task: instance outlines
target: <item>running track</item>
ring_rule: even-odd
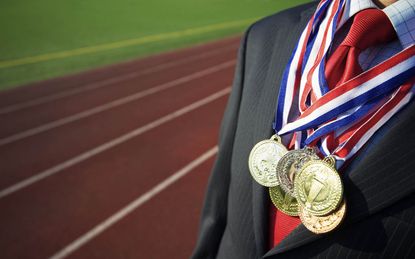
[[[0,258],[187,258],[191,253],[196,238],[200,213],[207,181],[217,150],[218,130],[232,82],[239,36],[190,48],[111,66],[79,74],[41,82],[0,93]]]

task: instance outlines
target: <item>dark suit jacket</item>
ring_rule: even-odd
[[[282,74],[300,34],[316,7],[316,3],[312,2],[266,18],[252,25],[247,31],[242,40],[233,88],[222,123],[218,156],[209,182],[201,220],[199,237],[192,258],[223,258],[227,259],[268,258],[415,258],[415,150],[415,102],[413,101],[390,120],[385,126],[381,128],[342,174],[348,205],[346,219],[338,229],[328,234],[318,235],[311,233],[302,224],[298,227],[276,247],[268,250],[268,212],[269,200],[266,189],[255,182],[250,175],[247,162],[250,150],[258,141],[268,138],[272,135],[272,124]]]

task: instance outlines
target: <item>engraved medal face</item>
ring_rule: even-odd
[[[298,216],[298,204],[296,199],[282,190],[280,186],[275,186],[277,187],[270,187],[269,190],[269,194],[272,202],[278,210],[279,210],[288,215],[293,216]]]
[[[307,211],[313,215],[318,216],[327,215],[336,209],[342,200],[343,196],[343,186],[340,177],[334,167],[328,163],[321,160],[314,160],[305,164],[298,174],[296,176],[294,183],[295,196],[299,204]]]
[[[279,184],[284,191],[291,196],[295,197],[294,188],[294,182],[295,176],[303,166],[307,162],[311,160],[318,160],[319,158],[313,151],[312,149],[303,149],[301,150],[295,150],[289,151],[282,157],[278,163],[276,171],[277,177]]]
[[[345,217],[346,209],[346,203],[344,199],[339,208],[333,212],[328,215],[324,216],[316,216],[303,209],[303,207],[299,206],[299,215],[302,222],[307,229],[314,233],[319,234],[329,232],[338,227]]]
[[[280,159],[287,151],[287,150],[278,137],[275,134],[271,139],[262,141],[256,144],[251,151],[248,163],[250,172],[253,178],[260,184],[267,187],[272,187],[278,185],[276,174],[276,168],[277,164]]]

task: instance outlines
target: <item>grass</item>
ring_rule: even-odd
[[[0,41],[0,89],[5,89],[32,82],[109,64],[152,54],[241,33],[253,20],[301,3],[308,2],[307,0],[164,0],[120,0],[116,1],[102,0],[77,0],[65,1],[39,0],[35,1],[23,0],[6,0],[0,2],[0,27],[2,34]],[[196,27],[195,33],[180,33],[172,37],[165,37],[174,32],[180,32]],[[140,39],[149,37],[154,40],[140,43]],[[78,52],[80,48],[94,51]],[[212,30],[197,30],[206,26]],[[137,44],[118,44],[131,41]],[[99,48],[99,46],[113,46],[109,48]],[[154,39],[155,35],[163,36]],[[225,26],[215,26],[221,23]],[[65,52],[69,55],[60,55]]]

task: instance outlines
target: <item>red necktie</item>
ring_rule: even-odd
[[[353,78],[363,72],[358,61],[358,58],[362,51],[370,47],[387,43],[395,39],[396,37],[396,33],[389,19],[385,13],[378,9],[366,9],[356,14],[353,18],[353,22],[348,33],[343,41],[333,53],[326,63],[325,74],[329,88],[332,89],[345,82]],[[334,142],[334,137],[331,133],[327,139],[328,148],[331,150],[339,144]]]
[[[357,59],[362,51],[370,47],[387,43],[396,38],[396,33],[390,21],[384,12],[378,9],[366,9],[356,14],[353,19],[353,22],[348,33],[343,41],[333,53],[326,63],[325,72],[327,83],[331,89],[345,82],[363,72]]]
[[[356,14],[353,18],[352,24],[348,33],[343,41],[333,53],[326,63],[325,71],[326,79],[331,90],[338,85],[345,82],[363,72],[359,64],[358,59],[361,52],[369,47],[389,42],[396,38],[396,33],[389,19],[383,11],[376,9],[366,9]],[[272,205],[270,216],[271,218],[271,231],[270,235],[271,247],[277,245],[295,228],[301,223],[300,218],[289,216],[279,211]]]

